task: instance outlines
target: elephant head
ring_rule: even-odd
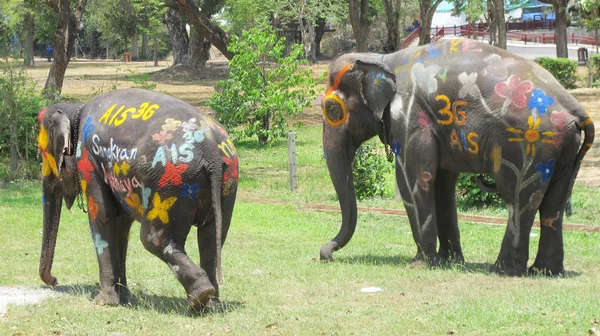
[[[76,135],[79,131],[76,126],[78,122],[77,112],[83,104],[60,103],[52,105],[42,110],[38,116],[38,120],[40,124],[40,130],[38,138],[38,146],[42,154],[43,196],[43,238],[39,272],[44,283],[54,286],[58,282],[51,274],[51,270],[63,199],[65,200],[67,208],[70,209],[78,193],[79,188],[76,176],[77,172],[75,154],[76,145],[75,141]]]
[[[387,130],[385,125],[388,124],[390,104],[395,94],[395,76],[382,61],[382,56],[350,54],[341,57],[332,63],[330,70],[329,84],[322,102],[324,118],[323,143],[324,152],[331,178],[338,197],[342,212],[342,226],[340,231],[334,239],[321,247],[320,254],[322,260],[331,260],[333,251],[339,249],[346,245],[353,235],[357,220],[356,199],[351,167],[356,151],[364,141],[378,135],[383,143],[387,144]]]

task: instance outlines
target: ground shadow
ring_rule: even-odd
[[[335,257],[333,262],[337,262],[347,264],[356,264],[371,265],[373,266],[380,265],[407,266],[412,260],[414,257],[406,255],[400,255],[396,256],[367,254],[365,255],[345,256]]]
[[[186,297],[165,296],[152,293],[140,292],[134,291],[130,298],[130,303],[128,307],[153,311],[163,314],[175,314],[200,317],[221,314],[225,314],[243,308],[243,303],[235,301],[222,301],[218,308],[211,309],[207,309],[198,312],[194,312],[189,309]],[[71,295],[86,296],[90,301],[94,299],[98,292],[99,285],[81,284],[72,284],[74,285],[56,286],[52,289],[59,293]]]

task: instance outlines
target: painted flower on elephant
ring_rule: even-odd
[[[95,221],[99,210],[97,205],[93,197],[89,195],[88,200],[88,211],[91,221]]]
[[[431,180],[433,176],[432,175],[429,171],[421,171],[418,177],[418,181],[419,185],[423,190],[428,191],[430,187],[429,183]]]
[[[168,212],[172,206],[173,206],[177,199],[177,197],[169,197],[163,201],[157,191],[153,198],[153,209],[148,212],[147,217],[148,220],[153,220],[158,218],[165,224],[169,224],[169,217]]]
[[[182,185],[182,179],[181,175],[188,169],[188,165],[186,164],[175,165],[171,162],[167,162],[165,168],[165,172],[161,177],[158,186],[162,188],[170,184],[176,186]]]
[[[91,173],[94,169],[94,167],[90,161],[89,160],[88,153],[86,148],[84,148],[83,151],[81,159],[78,161],[77,166],[78,170],[83,174],[84,178],[84,180],[89,182],[91,178]]]
[[[385,87],[381,84],[385,83],[386,77],[384,73],[380,73],[370,72],[368,76],[369,77],[369,81],[374,85],[375,89],[376,92],[380,92]]]
[[[430,59],[433,59],[439,57],[441,53],[441,48],[435,48],[437,47],[433,44],[429,44],[428,47],[428,55]]]
[[[101,237],[100,233],[93,233],[94,243],[96,250],[98,255],[101,255],[103,252],[105,250],[103,249],[108,247],[108,242],[104,240],[101,239]]]
[[[53,155],[47,152],[46,149],[49,143],[49,136],[44,126],[41,126],[40,131],[38,137],[38,146],[41,151],[42,157],[42,176],[49,176],[51,173],[58,177],[57,163]]]
[[[392,148],[393,152],[397,157],[400,156],[401,152],[401,143],[398,141],[393,141],[392,144]]]
[[[117,176],[122,173],[123,176],[127,175],[130,167],[130,165],[125,161],[119,166],[118,162],[113,165],[113,169],[115,173]]]
[[[551,118],[552,124],[554,129],[561,133],[564,132],[569,118],[569,114],[565,111],[555,111],[551,113]]]
[[[172,134],[165,130],[161,130],[160,132],[152,135],[152,139],[160,145],[163,145],[166,141],[171,139],[173,136]],[[164,129],[164,124],[163,127]]]
[[[470,95],[475,98],[479,98],[481,95],[479,88],[476,83],[477,78],[478,74],[475,72],[468,74],[465,72],[459,74],[458,78],[462,85],[460,90],[458,96],[462,99]]]
[[[526,93],[533,91],[533,83],[530,81],[521,81],[520,77],[516,75],[512,75],[506,82],[502,82],[498,83],[495,87],[495,91],[497,95],[503,98],[506,98],[511,100],[515,107],[520,109],[527,106],[527,100]]]
[[[140,199],[138,195],[134,193],[129,197],[125,198],[125,201],[128,206],[132,209],[137,210],[137,211],[142,217],[144,214],[144,208],[141,203]]]
[[[548,162],[544,163],[540,163],[536,165],[536,171],[540,173],[541,175],[541,179],[542,183],[547,183],[545,182],[549,181],[553,174],[554,170],[554,163],[555,163],[554,159],[550,159]]]
[[[437,65],[433,65],[426,67],[421,63],[417,63],[412,67],[411,72],[411,78],[412,82],[416,84],[420,88],[425,91],[429,94],[436,92],[438,88],[438,83],[435,77],[439,73],[440,67]]]
[[[196,118],[192,118],[188,120],[190,121],[184,122],[181,125],[186,133],[189,132],[194,131],[200,128],[200,126],[196,124],[197,120]]]
[[[532,97],[530,98],[528,106],[530,110],[536,109],[538,113],[542,114],[546,113],[548,107],[555,103],[552,97],[546,95],[543,90],[539,89],[534,89],[532,93]]]
[[[188,197],[192,199],[192,200],[196,200],[197,198],[197,194],[200,189],[200,185],[198,184],[188,185],[190,184],[184,184],[182,188],[181,195],[183,197]]]
[[[508,138],[509,142],[527,142],[526,150],[526,154],[529,155],[535,156],[536,152],[536,144],[540,141],[543,143],[556,144],[556,141],[553,139],[549,139],[555,136],[556,132],[548,131],[540,133],[538,129],[541,123],[541,119],[534,120],[533,116],[528,116],[528,124],[529,128],[525,131],[521,129],[510,127],[506,130],[512,133],[517,137]]]
[[[484,58],[484,62],[488,65],[483,69],[482,74],[484,76],[492,76],[498,78],[498,80],[504,80],[508,75],[508,67],[514,64],[515,60],[512,58],[508,58],[502,59],[498,54],[492,54]]]
[[[180,120],[176,120],[172,118],[167,118],[166,120],[165,118],[165,123],[162,127],[163,130],[168,131],[174,131],[181,125],[181,121]]]
[[[88,117],[86,120],[85,124],[84,124],[82,132],[83,132],[83,137],[84,141],[88,141],[87,140],[92,133],[94,132],[95,128],[94,124],[93,123],[93,119],[92,117]]]
[[[538,190],[536,192],[531,195],[529,200],[530,208],[534,210],[540,209],[539,208],[539,207],[542,201],[543,197],[542,191]]]
[[[142,184],[141,188],[142,192],[142,201],[144,209],[148,209],[148,207],[149,199],[152,193],[152,191],[151,189],[146,187]]]

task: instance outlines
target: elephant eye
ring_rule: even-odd
[[[345,96],[340,90],[336,90],[324,97],[323,102],[323,112],[326,120],[329,125],[334,126],[338,126],[342,124],[347,118],[347,112],[345,102],[344,100]]]

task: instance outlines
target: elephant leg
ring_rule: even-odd
[[[438,252],[442,262],[455,261],[460,263],[464,262],[460,241],[460,235],[458,226],[456,200],[456,183],[459,173],[443,170],[438,170],[435,181],[435,204],[437,223],[438,236],[440,244]]]
[[[140,233],[142,242],[145,248],[150,252],[168,264],[170,268],[184,288],[188,297],[188,302],[191,308],[196,310],[201,308],[207,304],[211,298],[216,296],[216,288],[212,285],[207,273],[190,259],[185,251],[185,245],[186,239],[194,219],[193,215],[190,210],[193,207],[187,202],[180,201],[179,207],[177,203],[171,208],[168,223],[163,223],[157,219],[151,222],[143,223]]]
[[[117,201],[108,187],[102,182],[94,181],[89,185],[96,186],[88,188],[88,214],[92,237],[98,258],[100,281],[100,292],[95,296],[94,303],[102,305],[128,304],[129,292],[127,288],[126,271],[126,259],[128,236],[133,219],[124,213],[122,209],[117,205]]]
[[[439,257],[436,250],[437,246],[437,227],[435,205],[435,183],[437,168],[437,148],[431,149],[423,149],[424,146],[416,146],[408,149],[407,157],[419,158],[416,160],[412,160],[409,165],[405,165],[402,156],[397,156],[396,165],[396,176],[398,184],[409,219],[414,239],[417,245],[417,252],[414,261],[425,261],[431,266],[435,266],[439,264]],[[432,153],[428,155],[425,153]]]

